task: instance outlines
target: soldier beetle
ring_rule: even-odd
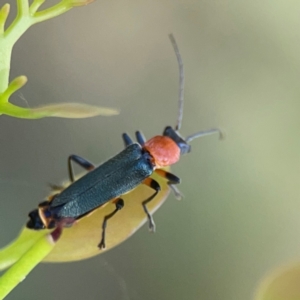
[[[160,176],[167,180],[168,184],[175,194],[176,198],[181,198],[181,194],[175,185],[180,183],[180,178],[169,172],[162,169],[177,162],[181,155],[191,152],[191,147],[189,144],[193,139],[216,133],[221,134],[220,130],[216,128],[204,131],[201,131],[184,138],[178,132],[181,127],[183,112],[184,90],[184,75],[182,59],[177,45],[173,35],[169,35],[172,44],[177,58],[179,69],[179,101],[178,118],[175,128],[168,126],[164,129],[163,134],[155,136],[147,141],[139,130],[136,133],[136,138],[138,143],[134,143],[128,134],[124,133],[122,137],[125,145],[125,149],[96,168],[92,163],[81,157],[76,155],[69,156],[68,163],[69,176],[71,183],[67,188],[56,194],[47,201],[40,203],[37,209],[33,210],[29,214],[30,219],[27,224],[27,227],[34,230],[69,227],[73,225],[76,221],[89,214],[109,201],[115,203],[115,210],[105,216],[102,225],[102,235],[101,240],[98,246],[100,249],[105,248],[105,231],[108,220],[114,216],[125,205],[122,196],[135,188],[142,183],[154,190],[153,194],[142,202],[143,208],[147,216],[150,230],[155,232],[155,224],[152,217],[147,208],[147,204],[160,192],[160,184],[149,176],[155,172]],[[86,175],[75,181],[72,163],[73,161],[88,171]]]

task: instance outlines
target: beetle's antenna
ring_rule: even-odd
[[[223,133],[220,129],[216,128],[215,128],[207,130],[198,132],[189,136],[185,138],[186,143],[188,143],[194,139],[197,138],[213,134],[218,133],[219,133],[219,138],[222,139],[224,138],[224,134]]]
[[[177,123],[175,129],[175,130],[179,130],[181,127],[182,120],[183,114],[184,94],[184,72],[182,59],[179,50],[178,46],[174,37],[173,34],[169,34],[169,37],[171,41],[173,47],[177,58],[179,69],[179,102]]]

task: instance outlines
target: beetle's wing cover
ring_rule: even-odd
[[[92,210],[110,200],[126,193],[137,186],[146,178],[152,174],[153,168],[150,162],[143,153],[139,144],[132,144],[115,156],[92,171],[88,173],[70,186],[65,190],[54,198],[50,205],[54,212],[56,207],[58,208],[56,213],[58,217],[78,217]]]

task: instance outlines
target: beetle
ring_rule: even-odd
[[[122,136],[125,145],[125,149],[116,155],[97,167],[87,160],[77,155],[70,155],[68,159],[68,169],[71,185],[56,194],[38,205],[38,208],[30,212],[27,227],[35,230],[68,227],[72,226],[76,221],[89,214],[111,200],[115,205],[115,209],[109,214],[105,216],[102,225],[102,233],[101,240],[98,246],[101,249],[105,248],[105,232],[108,220],[114,216],[124,205],[124,201],[121,197],[135,188],[140,184],[144,184],[154,190],[153,194],[141,203],[148,219],[150,231],[155,231],[155,224],[152,216],[147,209],[147,205],[160,191],[160,184],[149,176],[154,172],[166,179],[176,198],[181,199],[181,194],[175,185],[180,183],[180,178],[171,173],[162,169],[177,162],[181,155],[191,152],[191,147],[188,143],[196,138],[212,134],[219,133],[221,138],[221,131],[216,128],[199,132],[184,138],[178,132],[181,127],[183,112],[184,75],[182,59],[176,42],[172,34],[169,36],[176,55],[179,67],[179,104],[177,124],[174,128],[167,126],[164,130],[162,135],[155,136],[147,141],[139,130],[136,134],[137,143],[134,142],[126,132]],[[75,181],[72,163],[76,163],[89,172],[79,179]]]

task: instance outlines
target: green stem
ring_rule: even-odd
[[[29,11],[29,1],[27,0],[17,0],[17,5],[18,15],[25,16],[23,15],[28,15]]]
[[[10,103],[6,103],[0,106],[0,113],[3,114],[5,114],[14,117],[26,119],[39,119],[44,117],[49,116],[49,112],[45,110],[36,110],[32,109],[24,108],[14,105]]]
[[[8,245],[0,250],[0,271],[1,271],[9,267],[19,260],[21,256],[25,253],[43,236],[47,235],[48,233],[49,232],[37,231],[33,231],[26,228],[23,228],[18,237]]]
[[[4,35],[5,39],[11,46],[12,47],[16,42],[24,33],[33,23],[33,21],[30,17],[29,14],[25,15],[19,15],[19,13],[13,22],[8,28],[5,32]]]
[[[51,18],[55,17],[64,13],[71,9],[72,7],[73,6],[69,5],[70,1],[62,0],[62,1],[51,7],[42,11],[36,12],[33,17],[33,22],[36,23],[47,20]]]
[[[0,38],[0,95],[7,89],[9,81],[9,76],[12,50],[15,43],[28,28],[33,24],[31,19],[29,16],[29,7],[28,0],[17,0],[17,6],[18,10],[17,15],[13,22]]]
[[[37,241],[17,262],[8,270],[6,272],[0,279],[0,299],[2,299],[8,295],[19,283],[23,281],[33,268],[47,256],[54,247],[55,243],[50,233]]]
[[[29,15],[29,4],[28,0],[17,0],[17,15],[13,22],[12,23],[6,31],[4,36],[7,38],[10,43],[12,43],[11,46],[17,41],[20,37],[32,24],[32,22]]]
[[[6,90],[1,94],[0,95],[0,104],[8,103],[9,97],[18,90],[25,85],[27,81],[27,77],[25,76],[19,76],[10,82]]]
[[[8,87],[9,81],[10,63],[11,59],[12,47],[5,42],[5,40],[0,38],[0,94],[4,93]]]
[[[42,0],[35,0],[29,9],[29,4],[28,0],[17,0],[17,6],[18,10],[17,15],[13,22],[7,29],[0,37],[0,94],[4,92],[8,86],[11,56],[12,49],[14,45],[17,41],[25,32],[30,26],[34,24],[57,16],[71,9],[75,5],[69,0],[63,0],[57,4],[49,8],[39,12],[36,11],[44,1]],[[7,5],[3,7],[7,10]]]
[[[78,111],[80,109],[73,104],[68,108],[74,108],[70,115],[66,112],[67,104],[60,107],[48,106],[47,110],[42,108],[30,109],[22,108],[8,103],[10,95],[25,84],[27,79],[21,76],[14,80],[13,85],[9,85],[9,76],[12,50],[14,45],[17,41],[31,25],[57,16],[64,13],[74,7],[79,6],[86,5],[94,0],[63,0],[51,7],[41,11],[37,11],[46,0],[33,0],[29,7],[29,0],[17,0],[17,15],[10,26],[5,31],[5,23],[9,14],[10,6],[9,4],[5,4],[0,10],[0,114],[6,114],[15,117],[31,119],[35,119],[48,116],[69,117],[89,117],[104,113],[99,111],[96,113],[92,114],[90,108],[81,106],[81,109],[85,110],[83,113]],[[111,115],[112,112],[106,112],[103,114]],[[25,82],[21,84],[22,79]]]
[[[45,10],[41,12],[36,13],[32,16],[30,16],[29,12],[29,7],[28,0],[17,0],[18,12],[16,17],[12,23],[0,38],[0,95],[7,89],[9,81],[9,76],[12,50],[14,45],[17,41],[32,24],[54,17],[70,9],[71,7],[67,5],[64,0],[50,8]],[[37,0],[32,3],[31,9],[33,13],[38,8],[43,2],[43,0]],[[7,6],[4,6],[1,11],[2,11],[4,7],[7,11]],[[2,21],[3,27],[4,25]]]
[[[46,0],[34,0],[31,5],[29,9],[29,12],[32,17],[35,13],[36,13],[39,8],[45,1]]]
[[[2,8],[1,10],[0,8],[0,35],[3,35],[5,27],[5,24],[10,11],[10,6],[7,2]]]

